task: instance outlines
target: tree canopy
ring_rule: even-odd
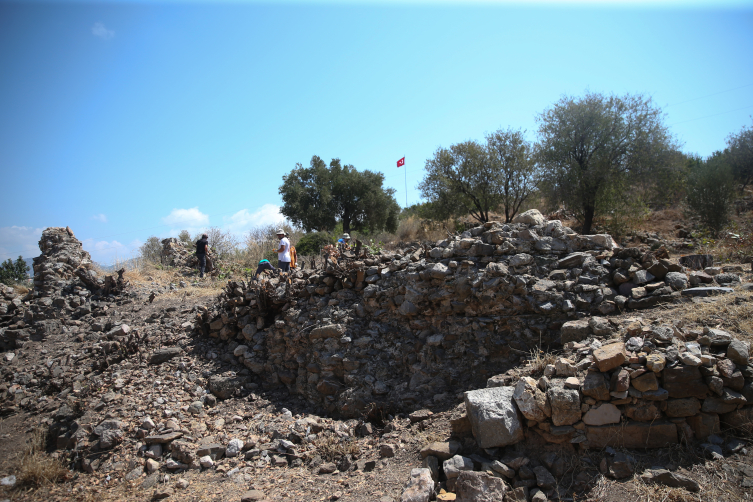
[[[472,140],[452,145],[448,148],[439,148],[431,159],[426,160],[426,174],[418,187],[434,215],[441,218],[456,215],[469,214],[480,222],[489,221],[489,212],[503,205],[508,223],[535,187],[535,166],[531,155],[532,149],[523,132],[510,129],[500,130],[487,136],[485,145]]]
[[[743,190],[749,184],[753,183],[753,127],[744,127],[736,134],[731,134],[727,139],[727,149],[726,153],[735,181],[743,185]]]
[[[20,255],[14,263],[10,258],[0,264],[0,283],[10,285],[16,282],[24,280],[28,278],[27,272],[31,269],[26,263]]]
[[[634,202],[637,194],[631,188],[655,171],[676,160],[677,144],[664,124],[661,110],[653,105],[650,99],[640,95],[608,96],[597,93],[587,93],[582,98],[564,97],[537,117],[539,125],[539,157],[546,188],[551,199],[564,202],[582,221],[584,234],[590,233],[595,216],[606,213],[621,204]]]
[[[385,229],[393,233],[396,229],[400,208],[394,197],[394,189],[383,187],[384,175],[367,170],[359,171],[352,165],[341,165],[340,159],[333,159],[328,166],[319,156],[313,156],[309,168],[304,168],[300,163],[288,174],[283,177],[283,183],[278,189],[284,203],[280,212],[296,226],[301,227],[308,231],[333,231],[339,219],[342,223],[344,233],[352,230],[377,232]]]

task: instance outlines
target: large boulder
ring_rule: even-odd
[[[458,476],[456,484],[456,493],[459,501],[488,502],[495,502],[503,500],[507,491],[507,485],[501,478],[480,472],[469,471],[463,472]]]
[[[519,223],[529,225],[542,225],[546,222],[546,218],[542,215],[540,211],[536,209],[531,209],[515,216],[512,221],[514,223]]]
[[[520,416],[513,399],[515,388],[507,386],[473,390],[465,393],[465,399],[467,414],[471,422],[472,430],[478,444],[482,448],[489,448],[505,446],[516,443],[524,439],[524,434]]]

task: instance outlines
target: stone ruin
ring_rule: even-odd
[[[508,490],[495,476],[519,488],[520,500],[530,500],[528,488],[552,489],[554,478],[543,465],[535,472],[516,460],[499,458],[506,447],[534,437],[549,443],[569,443],[581,448],[658,448],[693,440],[707,441],[724,427],[743,428],[753,421],[753,368],[749,364],[749,344],[720,329],[686,327],[680,322],[653,322],[637,317],[605,317],[667,304],[689,302],[692,297],[727,293],[740,278],[741,267],[708,267],[704,259],[684,259],[682,264],[638,248],[619,248],[609,235],[579,235],[557,221],[546,221],[535,209],[518,216],[512,224],[490,222],[430,246],[419,245],[354,261],[329,260],[323,270],[301,270],[257,282],[229,282],[219,302],[199,316],[205,335],[226,341],[236,361],[250,369],[267,389],[282,386],[336,415],[359,418],[374,410],[409,411],[450,405],[463,397],[451,420],[455,439],[472,436],[488,456],[474,459],[458,456],[459,442],[426,447],[424,468],[415,471],[402,500],[429,500],[441,461],[448,489],[471,490],[474,485],[501,496]],[[543,350],[557,350],[563,355],[544,367],[514,367]],[[723,454],[723,447],[706,441],[702,446],[711,457]],[[605,470],[619,471],[621,457],[609,458]],[[665,474],[647,472],[648,482]]]
[[[48,336],[53,336],[65,331],[62,320],[69,317],[75,319],[97,313],[99,299],[121,295],[128,285],[123,276],[124,270],[117,271],[117,276],[100,277],[90,257],[69,227],[50,227],[43,231],[39,244],[41,254],[33,260],[34,279],[32,292],[23,297],[18,296],[12,288],[6,288],[3,293],[7,301],[0,301],[0,351],[14,350],[30,339],[41,340]],[[20,316],[23,320],[15,320]]]
[[[725,287],[740,281],[736,267],[705,267],[707,259],[675,261],[635,248],[619,248],[608,235],[580,236],[557,221],[546,221],[536,210],[519,215],[512,224],[490,222],[430,246],[418,243],[400,250],[352,260],[328,259],[324,268],[273,275],[255,282],[231,281],[215,304],[199,309],[196,328],[206,336],[223,341],[231,355],[226,361],[244,365],[253,375],[223,375],[221,388],[209,381],[209,391],[222,400],[242,386],[285,388],[335,416],[368,418],[370,412],[409,412],[419,420],[427,407],[452,409],[452,441],[428,445],[422,453],[425,467],[414,472],[403,500],[425,500],[442,473],[444,486],[462,495],[480,484],[529,501],[537,487],[550,492],[558,461],[552,457],[532,469],[522,457],[511,456],[509,447],[530,440],[575,445],[579,448],[660,447],[698,438],[709,456],[720,455],[738,446],[716,444],[711,437],[723,427],[745,427],[753,421],[753,366],[749,366],[749,347],[731,333],[711,328],[700,329],[671,321],[652,322],[640,316],[640,310],[664,303],[684,303],[694,296],[726,292]],[[99,279],[86,252],[67,228],[46,229],[39,244],[44,254],[35,260],[35,290],[22,299],[9,289],[0,290],[0,343],[6,351],[32,336],[52,336],[69,328],[58,321],[91,314],[93,332],[126,331],[126,327],[98,325],[97,316],[104,315],[107,278]],[[611,453],[603,469],[617,477],[626,459]],[[111,364],[110,355],[122,351],[109,340],[102,342],[104,364]],[[536,363],[539,350],[562,352],[548,365]],[[481,450],[470,456],[460,443],[471,437]]]
[[[198,266],[198,259],[195,253],[195,246],[187,244],[176,238],[166,238],[161,241],[162,247],[161,255],[162,263],[168,266],[177,267],[183,270],[184,274],[191,273],[192,270],[196,270]],[[211,254],[207,256],[205,272],[211,275],[215,275],[219,273],[215,263],[216,258]]]

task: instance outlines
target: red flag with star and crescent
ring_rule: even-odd
[[[405,165],[405,156],[397,161],[397,166],[398,168]]]

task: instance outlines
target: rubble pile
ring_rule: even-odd
[[[668,302],[682,301],[682,294],[694,293],[693,281],[739,281],[738,275],[717,269],[691,273],[681,265],[636,248],[618,248],[609,235],[580,236],[556,220],[547,222],[537,210],[518,215],[512,225],[490,222],[430,247],[415,246],[354,261],[328,261],[324,269],[295,271],[288,277],[276,277],[258,282],[230,282],[217,305],[203,312],[199,321],[206,335],[226,342],[236,361],[261,377],[265,387],[284,385],[292,392],[324,406],[329,413],[356,416],[373,403],[387,408],[412,409],[451,400],[459,389],[472,387],[511,367],[540,347],[555,347],[567,342],[569,335],[562,323],[588,315],[607,315],[627,309],[642,309]]]
[[[186,269],[185,272],[188,273],[194,272],[198,265],[198,259],[195,253],[195,246],[187,244],[176,238],[167,238],[160,241],[163,247],[161,253],[161,258],[164,265]],[[214,264],[214,258],[211,254],[207,256],[205,272],[209,274],[217,270]]]
[[[428,444],[421,453],[425,467],[414,470],[401,500],[421,500],[441,487],[456,494],[460,500],[472,499],[472,486],[485,486],[483,493],[497,497],[488,500],[537,500],[554,500],[567,494],[557,481],[565,473],[566,463],[552,451],[537,459],[528,457],[526,446],[517,443],[550,443],[571,445],[581,448],[607,451],[599,468],[603,474],[619,479],[633,475],[637,460],[613,448],[663,448],[680,442],[697,447],[699,456],[717,459],[742,451],[746,443],[736,438],[725,442],[719,435],[726,426],[736,435],[749,434],[753,417],[753,367],[750,363],[750,345],[717,328],[687,328],[682,322],[666,323],[631,317],[617,323],[594,316],[588,320],[568,321],[561,330],[571,340],[565,343],[563,356],[544,367],[542,377],[527,376],[542,369],[527,366],[490,378],[486,388],[469,391],[451,419],[453,437],[450,441]],[[700,484],[681,474],[655,468],[642,473],[643,481],[681,487],[698,493]],[[473,437],[481,452],[460,451],[467,438]],[[588,475],[574,473],[575,485],[588,481]],[[428,479],[420,487],[415,479]]]

